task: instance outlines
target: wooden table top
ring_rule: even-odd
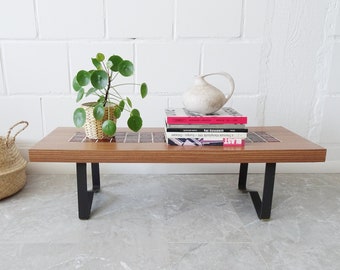
[[[282,127],[274,126],[276,127],[248,127],[249,133],[254,132],[258,132],[266,134],[275,139],[264,142],[248,142],[243,146],[229,146],[225,147],[221,146],[171,146],[164,142],[113,142],[90,142],[86,140],[77,140],[77,137],[82,136],[84,130],[71,127],[61,127],[57,128],[32,147],[29,151],[29,158],[31,162],[62,162],[85,163],[267,163],[290,162],[324,162],[326,157],[326,149]],[[144,128],[141,132],[148,133],[163,134],[164,129],[160,128]],[[126,132],[126,129],[122,129],[121,132]]]

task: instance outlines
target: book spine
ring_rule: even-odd
[[[213,116],[206,117],[194,116],[183,117],[177,116],[167,116],[166,120],[168,124],[247,124],[247,117],[245,116],[230,116],[226,117],[220,116],[215,117]]]
[[[211,132],[207,133],[201,132],[166,132],[167,139],[168,138],[195,138],[214,139],[218,139],[222,140],[223,138],[238,139],[243,139],[247,138],[247,132],[221,132],[215,133]]]
[[[248,132],[248,129],[246,128],[210,128],[206,127],[208,128],[166,128],[166,132],[193,132],[216,133],[222,133],[233,132],[235,133],[240,132],[244,132],[242,133]]]
[[[222,146],[226,147],[230,146],[244,146],[245,144],[245,140],[241,139],[232,139],[226,138],[218,140],[208,140],[200,138],[168,138],[166,142],[170,145],[183,146]]]
[[[165,126],[166,128],[183,129],[224,129],[233,129],[237,130],[244,129],[248,128],[243,124],[168,124],[165,120]]]
[[[223,146],[223,140],[208,140],[200,138],[169,138],[168,137],[167,142],[169,145],[184,146]]]

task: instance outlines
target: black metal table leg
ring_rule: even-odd
[[[77,163],[76,165],[77,179],[77,184],[78,206],[78,211],[79,219],[89,219],[90,215],[93,198],[93,191],[88,191],[87,188],[87,176],[86,163]]]
[[[95,192],[96,193],[100,191],[100,176],[99,163],[91,163],[92,176],[93,192]]]
[[[251,198],[259,219],[270,219],[271,211],[273,194],[275,178],[276,163],[268,163],[266,164],[263,190],[262,201],[259,194],[257,191],[247,190],[246,185],[248,167],[248,163],[241,163],[240,166],[239,178],[239,182],[238,186],[240,190],[249,192]]]
[[[246,186],[248,170],[248,163],[242,163],[240,164],[239,177],[238,188],[239,190],[246,191]]]

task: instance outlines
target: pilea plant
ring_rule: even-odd
[[[115,119],[104,120],[101,127],[104,134],[110,137],[114,135],[116,131],[116,119],[120,118],[121,114],[125,112],[129,113],[127,124],[130,129],[136,132],[141,129],[143,122],[139,110],[133,107],[132,100],[128,97],[124,97],[119,93],[118,88],[125,85],[138,85],[140,88],[140,94],[142,98],[146,97],[148,89],[146,83],[139,84],[133,83],[124,83],[116,84],[115,81],[118,76],[128,77],[133,75],[134,71],[134,66],[132,62],[124,59],[118,55],[112,55],[106,60],[104,53],[97,53],[96,57],[91,58],[95,69],[89,70],[79,70],[73,80],[73,88],[77,93],[76,101],[79,102],[85,97],[92,95],[97,97],[96,101],[92,103],[93,111],[93,115],[96,120],[103,120],[105,113],[105,108],[108,108],[113,111]],[[86,112],[83,107],[79,107],[74,111],[73,120],[76,127],[82,127],[87,120],[86,117]]]

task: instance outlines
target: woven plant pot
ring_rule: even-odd
[[[28,122],[24,121],[21,121],[11,127],[8,132],[6,137],[0,136],[0,200],[16,193],[24,187],[26,183],[26,168],[27,162],[22,156],[18,150],[15,143],[15,139],[18,134],[24,130],[28,126]],[[12,131],[17,125],[25,125],[13,136],[11,136]]]
[[[115,124],[117,119],[116,119],[114,115],[114,110],[115,106],[111,106],[105,107],[105,112],[104,116],[102,120],[96,120],[93,115],[93,109],[96,104],[95,102],[88,102],[90,103],[86,103],[82,104],[82,106],[85,110],[86,114],[86,121],[84,126],[85,130],[86,137],[90,139],[109,139],[115,137],[110,137],[104,134],[102,130],[102,126],[103,122],[107,120],[111,120],[115,122]]]

